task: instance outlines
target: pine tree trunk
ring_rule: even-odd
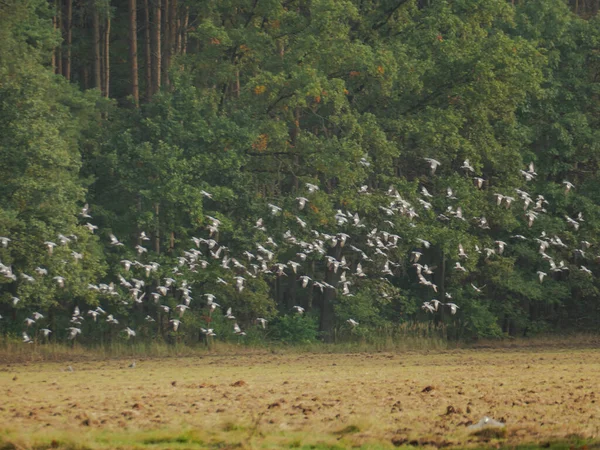
[[[445,293],[446,295],[445,280],[446,275],[445,271],[446,259],[445,254],[441,246],[437,245],[434,247],[435,259],[439,266],[434,275],[434,281],[438,288],[438,297],[441,302],[445,302]],[[446,316],[444,308],[440,307],[436,316],[436,320],[435,321],[436,325],[440,324],[445,322]]]
[[[56,54],[57,50],[55,46],[52,51],[51,58],[51,65],[54,73],[58,72],[57,71],[56,58]],[[57,20],[56,11],[55,14],[52,19],[53,30],[56,31],[57,27]]]
[[[152,55],[153,59],[152,70],[152,94],[154,94],[160,90],[161,82],[161,61],[162,57],[161,52],[161,0],[154,0],[153,32],[153,50]]]
[[[337,292],[337,287],[339,283],[340,275],[332,270],[328,269],[325,276],[325,281],[334,287],[334,289],[326,288],[322,296],[320,330],[322,333],[323,339],[327,342],[334,342],[334,336],[335,314],[334,303]],[[339,261],[341,258],[342,249],[339,244],[330,251],[330,255],[334,258]]]
[[[72,42],[72,0],[66,0],[66,22],[65,26],[66,32],[66,53],[63,64],[63,75],[67,80],[71,80],[71,64]]]
[[[182,27],[182,22],[180,18],[178,16],[176,23],[176,28],[174,52],[176,54],[181,54],[182,46],[182,35],[181,31]]]
[[[86,64],[81,69],[81,79],[82,89],[85,90],[89,89],[89,70]]]
[[[296,301],[297,288],[298,280],[296,279],[296,275],[292,272],[290,275],[290,283],[288,289],[288,293],[286,299],[286,306],[289,311],[297,304]]]
[[[57,13],[56,15],[57,19],[57,27],[60,32],[62,38],[63,38],[63,25],[62,10],[62,6],[60,0],[56,0],[55,5]],[[59,74],[63,74],[62,63],[62,40],[57,48],[56,59],[56,69],[55,73]]]
[[[314,297],[314,289],[311,285],[308,289],[308,294],[307,298],[306,309],[307,311],[311,311],[313,307]],[[314,280],[315,268],[315,263],[316,262],[312,261],[310,267],[310,271],[308,275],[308,276]]]
[[[100,35],[99,16],[98,11],[94,3],[94,0],[90,0],[93,9],[92,13],[93,27],[93,54],[94,86],[102,91],[101,76],[101,64],[100,41]]]
[[[296,147],[299,134],[300,130],[300,108],[296,106],[294,113],[294,127],[292,133],[291,139],[291,143],[294,148]],[[299,191],[299,181],[296,173],[293,173],[293,180],[295,192]],[[293,158],[295,167],[300,167],[300,163],[298,154],[295,154]]]
[[[139,106],[139,93],[138,70],[137,41],[137,7],[136,0],[128,0],[129,8],[129,14],[130,22],[129,37],[130,45],[129,52],[131,76],[131,94],[134,100],[135,106]]]
[[[282,293],[281,280],[281,276],[276,276],[275,279],[275,292],[274,296],[275,302],[278,306],[282,305]]]
[[[111,20],[109,15],[106,20],[106,25],[104,45],[104,96],[108,99],[110,92],[110,38]]]
[[[170,67],[171,60],[173,55],[176,54],[176,43],[178,32],[179,21],[177,12],[178,6],[177,0],[171,0],[170,25],[169,51],[169,63],[167,67]]]
[[[155,252],[160,255],[160,208],[159,203],[155,203],[155,216],[156,214],[155,221],[156,219],[155,228]]]
[[[186,7],[186,12],[183,23],[182,32],[182,46],[181,53],[186,55],[187,51],[187,32],[189,20],[189,7]]]
[[[170,0],[162,0],[163,11],[162,12],[162,60],[161,64],[162,66],[162,72],[161,74],[162,80],[161,84],[164,86],[168,86],[169,82],[168,75],[169,62],[170,46],[170,30],[171,26],[170,19]]]
[[[150,7],[149,7],[148,0],[144,0],[145,26],[145,62],[146,66],[145,75],[145,95],[146,101],[150,100],[152,96],[152,64],[151,41]]]
[[[76,61],[80,63],[76,65],[79,75],[79,82],[82,89],[85,90],[90,89],[91,85],[90,80],[91,71],[90,73],[92,59],[88,59],[87,54],[82,58],[75,58]],[[86,11],[81,11],[85,6],[85,0],[79,0],[76,4],[76,11],[80,11],[83,12],[78,15],[79,20],[76,26],[80,30],[85,33],[86,39],[89,35],[88,30],[90,30],[89,21],[89,17],[91,14]],[[90,39],[91,46],[88,50],[92,50],[93,44],[92,39]],[[89,54],[89,51],[85,53]]]

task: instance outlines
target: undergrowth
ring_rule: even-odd
[[[324,342],[313,340],[292,344],[280,341],[236,342],[215,340],[208,345],[204,343],[190,344],[177,343],[173,344],[162,341],[120,341],[102,345],[98,344],[85,344],[43,343],[25,344],[16,338],[0,337],[0,363],[23,362],[50,362],[111,359],[187,357],[207,355],[245,355],[270,353],[281,354],[308,353],[360,353],[383,352],[433,352],[460,349],[473,349],[556,348],[578,348],[597,347],[600,343],[600,335],[577,333],[566,335],[552,335],[527,338],[515,338],[505,337],[500,339],[472,341],[457,341],[446,338],[443,327],[425,326],[418,324],[405,324],[393,330],[382,330],[359,336],[344,334],[336,334],[334,342]]]

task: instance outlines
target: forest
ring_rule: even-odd
[[[600,239],[600,131],[600,25],[597,0],[511,0],[0,0],[0,335],[25,343],[74,342],[91,345],[125,341],[283,343],[400,338],[407,332],[438,334],[453,340],[597,330],[600,323]]]

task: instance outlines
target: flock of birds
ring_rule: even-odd
[[[185,314],[192,304],[193,283],[187,279],[210,266],[218,269],[214,285],[231,285],[239,294],[246,288],[248,279],[267,276],[286,277],[303,288],[323,293],[330,289],[342,296],[353,297],[352,286],[359,284],[363,278],[380,279],[382,285],[389,284],[401,263],[393,260],[402,241],[410,253],[408,258],[415,270],[418,282],[437,294],[438,288],[432,281],[435,268],[422,263],[422,257],[432,244],[419,236],[407,242],[393,231],[401,228],[394,219],[402,217],[409,227],[417,228],[414,222],[424,211],[435,211],[431,201],[433,194],[422,184],[416,199],[418,206],[404,199],[393,185],[388,188],[379,207],[380,217],[370,218],[369,222],[376,221],[380,227],[370,228],[357,212],[337,210],[332,221],[335,232],[327,233],[308,228],[308,219],[299,216],[320,188],[317,184],[305,183],[306,194],[295,198],[297,212],[284,216],[293,218],[295,233],[288,229],[277,239],[267,235],[267,221],[260,217],[254,224],[255,232],[264,238],[236,257],[229,248],[217,242],[221,220],[207,215],[206,237],[191,237],[191,248],[182,252],[168,277],[156,277],[160,264],[148,260],[151,254],[144,245],[151,239],[144,231],[140,233],[134,249],[137,257],[119,260],[121,268],[117,276],[118,282],[90,284],[86,287],[102,296],[117,298],[121,305],[128,307],[148,303],[155,306],[155,311],[167,314],[169,327],[176,332],[184,323]],[[520,200],[525,221],[529,229],[540,215],[547,212],[548,201],[541,195],[534,196],[522,189],[515,189],[513,193],[492,193],[493,201],[498,208],[512,209]],[[116,327],[122,326],[116,312],[109,313],[99,306],[84,312],[75,306],[72,313],[66,337],[73,340],[82,334],[81,326],[84,320],[96,322],[102,320]],[[67,277],[41,266],[34,268],[35,276],[24,272],[14,273],[12,266],[0,263],[0,276],[16,283],[36,283],[49,276],[59,289],[68,289]],[[528,238],[522,235],[510,236],[516,241],[535,241],[540,255],[548,264],[550,274],[570,270],[564,261],[556,262],[548,253],[549,248],[568,248],[558,236],[549,236],[543,231],[538,238]],[[464,261],[482,255],[487,259],[495,255],[502,255],[510,244],[497,239],[493,246],[481,248],[474,246],[475,256],[469,254],[463,244],[458,245],[453,271],[465,273]],[[440,222],[468,221],[452,188],[448,186],[445,197],[448,204],[444,211],[434,213]],[[33,343],[36,337],[30,330],[48,339],[53,331],[46,326],[38,329],[32,325],[44,324],[45,315],[35,310],[24,320],[23,343]],[[70,247],[76,247],[76,236],[58,234],[56,242],[47,241],[42,243],[50,257],[58,246],[68,248],[74,265],[87,256]],[[221,307],[215,294],[203,291],[201,306],[208,311],[207,325],[199,329],[207,338],[216,336],[215,330],[209,327],[212,315]],[[445,309],[454,316],[461,307],[452,302],[452,293],[444,292],[444,302],[434,298],[421,304],[424,311],[433,314]],[[488,182],[477,174],[468,159],[460,166],[463,174],[471,178],[477,190],[487,188]],[[320,279],[302,268],[306,260],[322,261],[324,269],[333,275]],[[97,233],[98,227],[90,222],[90,208],[86,203],[79,215],[89,233]],[[223,316],[232,323],[232,334],[246,336],[229,306]],[[583,213],[573,217],[565,216],[566,224],[577,232],[583,222]],[[527,183],[537,177],[534,164],[520,172]],[[482,216],[470,219],[473,225],[484,230],[490,229],[487,219]],[[109,234],[109,247],[126,250],[125,245],[113,234]],[[591,243],[582,240],[581,247],[574,250],[577,257],[584,259]],[[433,177],[441,163],[433,158],[424,158]],[[269,216],[281,216],[283,208],[269,202],[267,209]],[[129,325],[119,330],[128,338],[136,337],[136,331]],[[253,322],[261,328],[266,328],[268,320],[258,316]],[[357,189],[360,195],[370,195],[375,193],[366,185]],[[0,246],[10,250],[10,237],[0,237]],[[565,195],[576,187],[568,181],[563,181]],[[352,330],[360,325],[356,320],[350,318],[345,321]],[[164,300],[170,296],[179,302],[175,307],[168,306]],[[485,287],[471,283],[470,288],[479,295]],[[541,270],[536,273],[541,284],[549,274]],[[297,304],[292,311],[302,315],[306,310]],[[379,289],[381,297],[391,297],[387,289]],[[581,264],[579,270],[589,275],[593,272]],[[15,307],[21,300],[14,295],[10,301]],[[280,260],[276,256],[292,254],[293,258]],[[156,322],[157,318],[147,314],[146,322]],[[209,199],[214,198],[211,193],[202,190],[202,195]],[[365,156],[360,164],[370,164]]]

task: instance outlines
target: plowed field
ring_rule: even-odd
[[[17,364],[2,367],[0,374],[0,448],[362,448],[394,448],[400,446],[463,447],[495,447],[534,443],[554,446],[561,440],[568,447],[593,448],[600,437],[600,351],[595,349],[555,350],[467,350],[430,354],[266,354],[250,356],[215,356],[138,360],[135,368],[129,368],[130,361]],[[474,436],[468,426],[486,416],[506,423],[505,432]]]

